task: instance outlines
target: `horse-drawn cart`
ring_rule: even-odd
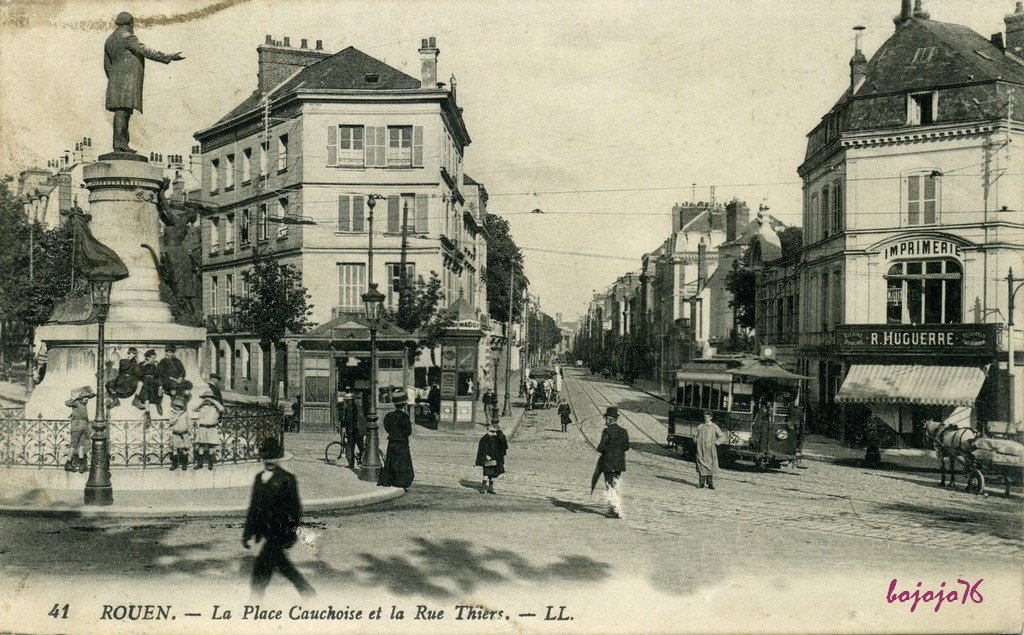
[[[937,451],[941,472],[941,485],[946,485],[946,466],[948,461],[951,486],[955,486],[955,477],[957,464],[961,465],[963,472],[968,478],[965,491],[975,494],[984,494],[986,484],[1003,483],[1005,496],[1010,497],[1010,487],[1024,484],[1024,445],[1020,441],[1020,434],[1005,424],[990,422],[987,427],[987,435],[981,438],[972,428],[963,428],[932,421],[926,424],[925,432]]]

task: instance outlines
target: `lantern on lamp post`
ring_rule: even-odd
[[[84,489],[84,503],[88,505],[105,506],[113,503],[109,456],[109,428],[105,419],[105,362],[104,358],[105,340],[105,324],[110,304],[110,293],[114,278],[106,275],[95,275],[90,278],[91,301],[98,326],[97,349],[97,399],[91,446],[90,474]]]
[[[377,343],[377,331],[379,324],[381,307],[385,299],[384,295],[378,291],[376,283],[370,283],[368,291],[361,296],[365,306],[365,315],[369,325],[370,343],[370,370],[371,374],[370,387],[370,397],[367,416],[367,445],[361,467],[359,478],[365,481],[377,481],[380,475],[381,465],[379,457],[379,443],[377,402],[378,398]]]

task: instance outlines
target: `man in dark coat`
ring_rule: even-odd
[[[251,539],[264,540],[263,547],[253,563],[251,587],[254,599],[261,598],[275,569],[281,572],[296,588],[303,597],[315,597],[315,591],[290,561],[285,553],[297,540],[297,530],[301,517],[301,504],[296,480],[294,476],[279,466],[278,462],[282,455],[282,449],[276,438],[268,438],[260,448],[265,462],[265,469],[256,476],[242,538],[243,548],[249,549]]]
[[[116,29],[107,39],[104,46],[104,70],[108,80],[106,95],[106,110],[114,112],[113,137],[113,149],[118,152],[135,152],[129,145],[129,121],[133,110],[143,111],[143,96],[144,66],[146,58],[166,64],[184,59],[180,53],[168,54],[146,48],[133,33],[134,21],[132,15],[123,11],[115,19]]]
[[[137,390],[140,377],[139,372],[138,351],[134,346],[128,349],[126,357],[119,360],[117,376],[107,381],[105,386],[107,394],[107,408],[110,409],[119,405],[120,400],[133,396]]]
[[[626,469],[625,453],[629,450],[629,437],[628,432],[616,423],[619,415],[617,407],[611,406],[606,409],[604,417],[606,425],[597,449],[601,456],[598,463],[598,467],[604,478],[606,489],[606,493],[610,509],[609,516],[613,518],[621,518],[623,513],[622,506],[622,501],[619,489],[622,474]]]
[[[432,420],[435,425],[435,427],[439,420],[441,401],[441,395],[439,387],[436,383],[430,385],[427,398],[428,404],[431,414]]]
[[[567,432],[568,425],[571,423],[571,407],[563,398],[558,408],[558,412],[561,422],[561,430],[563,433]]]
[[[353,469],[357,455],[362,462],[365,451],[365,446],[363,437],[365,433],[365,427],[362,422],[361,413],[356,401],[356,395],[350,392],[345,392],[340,407],[341,424],[345,432],[345,451],[348,468]],[[358,455],[355,453],[358,447]]]
[[[165,393],[174,396],[177,394],[179,386],[185,379],[185,369],[181,360],[176,357],[176,346],[173,344],[168,344],[165,349],[165,355],[156,366],[162,387]]]
[[[504,461],[508,448],[508,440],[497,423],[490,423],[488,427],[488,431],[479,441],[475,465],[483,468],[482,493],[495,494],[492,480],[504,472]]]
[[[388,445],[383,465],[377,485],[400,487],[408,490],[414,479],[414,473],[409,444],[409,437],[412,432],[412,422],[405,410],[407,403],[407,393],[403,388],[393,392],[393,402],[396,408],[384,417],[383,425],[388,435]]]

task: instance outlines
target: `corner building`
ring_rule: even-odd
[[[303,394],[304,416],[303,423],[330,429],[335,393],[353,382],[368,386],[368,344],[315,360],[290,342],[286,351],[265,350],[253,336],[239,331],[233,320],[232,295],[245,295],[244,276],[256,249],[298,269],[312,298],[314,325],[337,325],[341,331],[366,332],[359,324],[369,277],[368,196],[375,195],[372,275],[391,310],[397,309],[403,247],[406,273],[411,280],[439,277],[444,293],[443,309],[460,302],[461,314],[471,313],[485,335],[493,325],[486,313],[486,188],[462,173],[464,153],[471,141],[458,102],[456,80],[438,82],[438,48],[434,38],[424,39],[419,50],[421,77],[416,79],[350,46],[332,55],[317,41],[315,47],[267,38],[258,48],[258,86],[247,98],[209,127],[196,133],[202,153],[202,201],[218,210],[202,218],[204,313],[207,317],[209,370],[220,371],[227,389],[242,400],[270,395],[274,355],[287,369],[282,395]],[[400,355],[382,361],[379,378],[382,395],[394,387],[426,387],[429,375],[438,375],[429,351],[419,356],[415,368],[407,368]],[[487,339],[478,337],[480,350],[469,370],[476,379],[487,362]]]
[[[806,156],[798,170],[803,182],[804,247],[800,259],[800,372],[810,376],[811,426],[838,437],[854,434],[871,416],[881,419],[913,446],[923,444],[923,422],[934,420],[980,427],[1009,418],[1006,275],[1011,267],[1020,271],[1024,249],[1024,8],[1006,17],[1007,33],[987,39],[963,26],[935,21],[919,6],[905,1],[894,33],[868,61],[858,44],[850,66],[850,87],[808,135]],[[1024,317],[1019,303],[1015,315],[1017,342]],[[1018,373],[1016,393],[1018,418],[1023,387]]]

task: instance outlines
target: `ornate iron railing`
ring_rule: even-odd
[[[43,468],[62,466],[69,459],[70,419],[55,420],[23,418],[19,409],[0,409],[0,465],[31,466]],[[259,449],[264,440],[269,437],[277,438],[283,444],[283,412],[266,409],[229,407],[222,416],[218,430],[220,439],[217,461],[235,463],[260,460]],[[149,422],[117,420],[108,422],[110,436],[109,443],[110,463],[112,467],[150,468],[169,465],[171,449],[171,435],[167,419],[157,419]]]

